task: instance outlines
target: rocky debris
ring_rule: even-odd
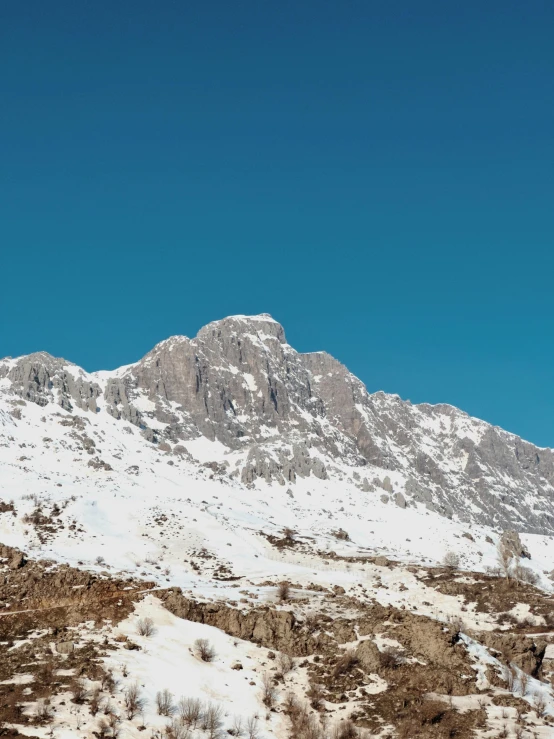
[[[60,654],[71,654],[74,650],[75,646],[73,641],[62,641],[56,643],[56,651]]]
[[[25,557],[22,553],[18,552],[19,553],[14,553],[9,561],[8,565],[11,570],[16,570],[22,568],[26,563]]]
[[[539,677],[548,643],[544,637],[529,637],[525,635],[509,633],[484,632],[479,635],[479,639],[487,648],[491,649],[502,662],[515,665],[528,674],[534,677]]]
[[[368,639],[360,643],[356,650],[356,657],[367,673],[378,673],[381,666],[381,661],[380,652],[376,644],[372,640]]]
[[[503,532],[501,539],[501,543],[517,558],[524,558],[531,559],[531,555],[525,545],[523,544],[519,535],[516,531],[508,530]]]
[[[88,461],[88,466],[96,470],[112,471],[112,466],[101,459],[97,456]]]
[[[550,623],[552,618],[552,601],[551,596],[529,583],[481,573],[475,575],[470,579],[453,577],[447,570],[427,574],[423,579],[425,585],[447,595],[457,597],[465,608],[471,607],[478,613],[496,614],[500,623],[509,623],[511,627],[528,631],[533,628],[540,630],[544,629],[543,622]],[[526,603],[531,611],[528,617],[519,619],[514,616],[513,610],[520,603]],[[540,625],[534,627],[535,622]]]
[[[3,513],[9,512],[14,513],[15,511],[15,507],[13,503],[11,502],[0,501],[0,514]]]
[[[267,482],[275,481],[282,485],[295,482],[297,476],[308,477],[312,474],[319,479],[327,479],[327,470],[321,459],[310,456],[308,444],[301,442],[297,442],[286,448],[265,448],[261,445],[254,445],[249,451],[246,463],[242,470],[241,481],[245,484],[253,483],[257,478],[262,478]]]
[[[0,544],[0,559],[7,560],[8,568],[11,570],[18,570],[24,567],[27,561],[25,555],[19,549]]]
[[[402,493],[398,492],[394,495],[393,499],[396,505],[400,507],[401,508],[406,508],[406,500],[402,494]]]

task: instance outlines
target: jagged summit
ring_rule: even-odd
[[[142,360],[114,371],[89,374],[69,362],[42,352],[0,362],[0,396],[11,406],[19,400],[43,406],[58,406],[68,413],[86,412],[90,418],[107,416],[137,428],[148,444],[182,445],[202,439],[219,444],[230,453],[238,454],[235,468],[228,472],[245,484],[294,484],[298,478],[351,478],[369,503],[378,500],[402,507],[418,506],[445,516],[532,531],[554,531],[554,451],[539,448],[448,405],[414,405],[386,392],[368,393],[363,383],[327,352],[300,353],[286,343],[284,328],[268,314],[253,316],[231,316],[208,324],[192,339],[177,335],[159,343]]]
[[[243,315],[235,315],[214,321],[201,328],[196,337],[199,340],[206,339],[211,336],[213,338],[231,334],[242,335],[254,335],[262,339],[270,337],[276,338],[282,343],[286,343],[284,328],[267,313],[263,313],[256,315],[249,316]]]

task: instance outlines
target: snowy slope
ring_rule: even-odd
[[[339,586],[360,604],[378,603],[448,624],[462,613],[465,629],[489,633],[499,625],[494,615],[426,583],[412,568],[439,565],[448,551],[460,554],[460,569],[479,573],[496,566],[496,545],[503,528],[516,527],[531,556],[528,564],[545,593],[553,590],[551,450],[541,450],[448,406],[415,406],[381,392],[370,396],[360,382],[328,355],[300,355],[285,342],[283,329],[268,316],[227,319],[204,328],[194,340],[176,336],[159,345],[141,361],[112,372],[91,373],[43,353],[0,362],[0,543],[25,550],[34,559],[46,558],[98,573],[126,574],[167,587],[177,586],[197,601],[239,602],[246,608],[267,604],[276,607],[276,584],[285,579],[295,584],[310,606],[294,596],[288,607],[302,618],[319,604],[321,589]],[[211,627],[181,620],[167,612],[156,598],[148,596],[125,622],[79,635],[85,641],[119,633],[136,640],[137,615],[152,615],[158,632],[137,651],[120,651],[106,658],[106,665],[146,685],[149,727],[166,725],[153,711],[155,691],[186,684],[188,696],[209,694],[224,706],[227,723],[265,711],[260,701],[260,681],[268,651],[236,640]],[[204,666],[189,652],[195,639],[207,635],[219,654],[217,665]],[[64,713],[63,694],[58,700],[59,737],[76,736],[80,712]],[[287,737],[282,713],[264,720],[264,736]],[[478,670],[494,657],[465,638]],[[522,603],[513,608],[513,618],[528,617],[541,628],[545,621]],[[286,528],[294,532],[294,546],[275,546]],[[291,678],[300,691],[307,675],[298,667]],[[369,687],[376,692],[386,688],[377,674]],[[136,723],[126,726],[127,736],[141,736]],[[242,672],[231,669],[234,659],[245,663]],[[47,736],[47,730],[32,728],[36,735]],[[387,568],[386,557],[400,564]]]

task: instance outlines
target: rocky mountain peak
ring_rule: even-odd
[[[269,338],[275,338],[282,344],[286,343],[284,328],[267,313],[263,313],[256,315],[249,316],[243,315],[237,315],[214,321],[201,328],[197,335],[197,340],[202,341],[216,340],[225,337],[229,337],[233,335],[240,337],[248,335],[257,337],[262,340]]]
[[[42,352],[0,362],[0,394],[8,399],[16,397],[41,406],[56,404],[69,413],[80,411],[111,416],[139,428],[147,444],[182,445],[203,437],[240,456],[233,472],[247,485],[255,485],[258,480],[285,485],[306,477],[352,479],[365,496],[402,507],[421,506],[446,516],[539,533],[554,531],[554,451],[535,446],[447,405],[412,404],[395,395],[368,392],[363,383],[326,352],[300,353],[287,344],[283,327],[268,314],[253,316],[233,316],[208,324],[192,339],[178,335],[161,342],[139,362],[112,372],[87,373],[71,363]]]

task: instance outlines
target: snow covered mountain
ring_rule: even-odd
[[[261,481],[293,488],[300,478],[347,482],[356,488],[360,504],[372,507],[379,501],[395,506],[421,508],[459,521],[540,534],[554,534],[554,451],[533,445],[447,405],[415,405],[383,392],[372,394],[343,365],[324,352],[301,354],[286,343],[284,329],[267,314],[252,317],[236,316],[214,322],[201,329],[194,340],[179,335],[162,342],[138,362],[111,372],[88,373],[65,360],[42,353],[0,361],[0,393],[4,421],[26,419],[31,403],[48,410],[48,419],[54,411],[78,414],[92,430],[108,416],[119,421],[112,432],[122,436],[131,427],[146,449],[175,450],[189,460],[202,447],[201,461],[219,463],[218,474],[248,486]],[[105,447],[103,461],[114,468],[113,449]]]
[[[343,365],[325,353],[300,354],[286,343],[283,328],[268,315],[231,317],[205,326],[195,339],[172,336],[138,362],[111,372],[90,372],[44,353],[0,361],[0,736],[71,739],[75,736],[186,739],[333,739],[507,736],[553,736],[554,622],[552,601],[554,557],[553,450],[538,448],[449,406],[414,405],[383,393],[371,394]],[[497,544],[505,529],[511,529],[514,578],[499,577]],[[142,705],[129,708],[129,697],[136,688]],[[159,697],[166,695],[173,708],[160,712]],[[190,717],[196,701],[203,701],[199,717]]]

